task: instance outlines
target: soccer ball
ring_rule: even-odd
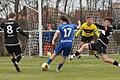
[[[47,63],[44,63],[43,62],[41,71],[48,71],[49,66],[48,65]]]
[[[50,57],[51,55],[51,53],[49,52],[47,52],[47,56]]]

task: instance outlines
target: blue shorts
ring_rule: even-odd
[[[62,52],[63,52],[62,56],[65,57],[69,56],[70,52],[72,47],[60,45],[58,45],[55,49],[54,51],[57,55]]]

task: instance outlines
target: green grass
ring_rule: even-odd
[[[85,56],[78,60],[75,60],[71,61],[67,60],[67,61],[63,68],[62,67],[62,71],[58,73],[56,72],[55,71],[57,65],[59,61],[59,57],[55,59],[55,60],[51,65],[50,70],[47,72],[41,72],[41,64],[47,60],[47,58],[31,57],[33,58],[27,57],[23,58],[20,64],[21,67],[23,72],[21,73],[17,73],[14,68],[10,61],[10,57],[0,57],[0,80],[120,80],[120,68],[114,66],[109,64],[104,63],[98,59],[97,59],[92,56]],[[115,55],[117,56],[112,56],[112,58],[117,59],[120,63],[120,55]]]

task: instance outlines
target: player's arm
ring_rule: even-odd
[[[20,34],[27,37],[28,39],[28,35],[24,32],[23,31],[20,27],[16,30],[20,33]]]
[[[17,31],[22,35],[28,37],[26,38],[30,37],[24,32],[23,31],[17,22],[15,22],[15,26],[17,27],[16,31]]]
[[[99,36],[99,32],[96,26],[95,27],[94,33],[98,38]]]
[[[52,41],[52,45],[55,45],[55,42],[58,37],[60,33],[60,32],[61,31],[57,30],[54,35]]]
[[[77,29],[80,29],[81,25],[81,21],[79,20],[78,19],[78,24]]]
[[[100,29],[105,30],[105,27],[96,23],[93,23]]]
[[[75,37],[78,37],[82,32],[82,27],[84,26],[81,26],[79,30],[76,32]]]

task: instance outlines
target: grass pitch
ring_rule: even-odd
[[[104,63],[98,59],[92,56],[85,56],[78,60],[75,60],[71,61],[67,60],[66,64],[63,67],[61,72],[57,73],[55,70],[60,58],[59,57],[55,59],[55,60],[51,65],[50,70],[47,72],[41,72],[41,65],[42,63],[47,61],[47,58],[31,57],[33,58],[27,57],[28,58],[23,58],[20,64],[21,67],[23,72],[20,73],[16,72],[10,60],[10,57],[0,57],[0,80],[120,80],[120,67],[116,67],[112,65],[105,63]],[[120,55],[114,55],[116,56],[111,56],[112,58],[117,59],[120,63]]]

